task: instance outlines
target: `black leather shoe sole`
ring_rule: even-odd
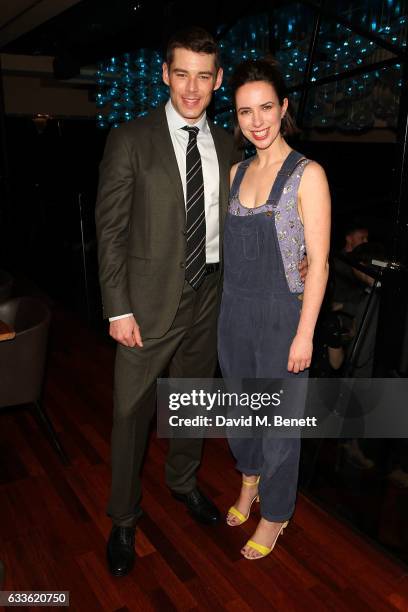
[[[121,577],[126,575],[133,569],[135,562],[134,537],[134,529],[117,527],[113,527],[106,546],[107,561],[109,572],[116,577]]]
[[[198,522],[205,525],[211,525],[219,522],[220,514],[218,510],[214,505],[214,510],[209,512],[204,510],[200,510],[200,508],[192,506],[189,504],[186,498],[186,495],[181,494],[171,491],[172,496],[177,500],[181,502],[185,505],[187,509],[189,514]]]
[[[125,576],[132,571],[132,570],[134,566],[134,560],[125,567],[123,568],[115,568],[111,567],[109,561],[109,557],[108,559],[108,564],[109,570],[111,574],[112,575],[116,577],[121,577]]]

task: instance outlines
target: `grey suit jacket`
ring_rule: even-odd
[[[164,107],[159,107],[147,116],[122,125],[110,131],[100,169],[100,176],[96,210],[96,219],[100,283],[105,318],[132,312],[141,328],[142,338],[159,338],[167,332],[176,314],[185,279],[185,229],[186,217],[183,190],[178,167],[167,123]],[[228,204],[230,167],[239,157],[231,136],[209,121],[219,163],[220,181],[220,237]]]

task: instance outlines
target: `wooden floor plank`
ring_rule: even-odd
[[[195,523],[184,507],[169,494],[164,482],[164,464],[168,443],[153,432],[143,476],[143,506],[145,514],[138,525],[135,569],[130,575],[119,579],[111,576],[106,569],[105,548],[111,525],[105,511],[110,483],[110,444],[114,347],[109,341],[64,311],[57,310],[54,319],[44,402],[71,460],[71,466],[63,467],[38,423],[28,411],[17,410],[0,415],[0,556],[6,568],[4,589],[37,589],[70,590],[71,609],[79,612],[188,611],[193,610],[241,612],[253,610],[285,612],[358,611],[408,611],[408,571],[300,494],[295,516],[271,555],[260,561],[246,561],[240,554],[240,548],[252,533],[260,516],[256,508],[242,527],[230,528],[222,521],[218,526],[201,526]],[[214,499],[224,515],[237,496],[240,482],[226,441],[214,439],[206,442],[199,478],[203,491]]]

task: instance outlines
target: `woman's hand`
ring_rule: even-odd
[[[290,348],[287,368],[289,372],[298,373],[310,367],[311,360],[312,356],[313,346],[312,340],[297,334],[293,340]]]
[[[304,283],[306,279],[308,270],[308,259],[306,254],[298,264],[298,268],[302,282]]]

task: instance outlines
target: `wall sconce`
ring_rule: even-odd
[[[39,135],[43,133],[47,125],[49,119],[51,119],[51,116],[47,114],[38,113],[33,117],[33,121],[36,127],[37,131]]]

